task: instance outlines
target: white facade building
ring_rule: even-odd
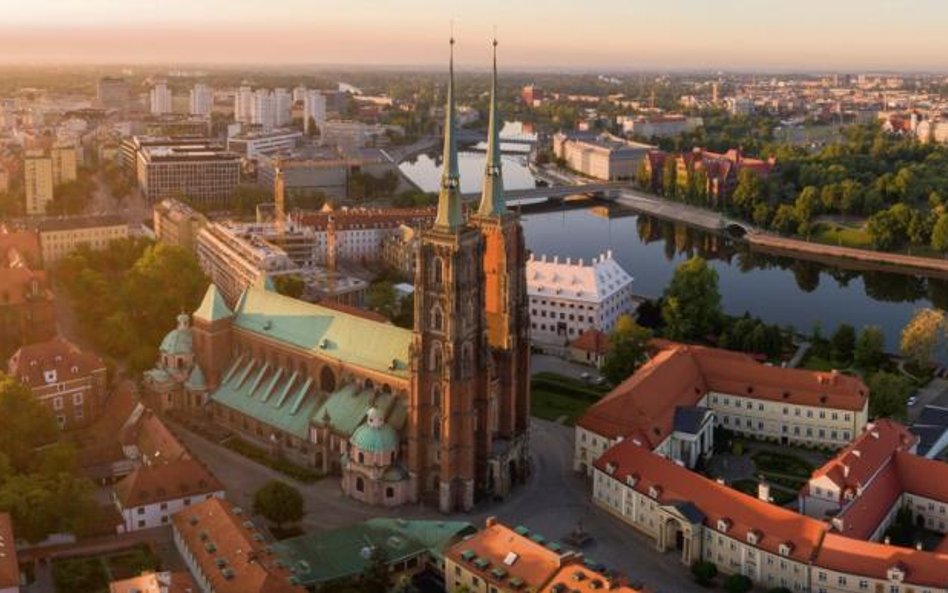
[[[292,105],[293,101],[290,92],[283,88],[278,88],[273,91],[274,95],[274,122],[276,127],[281,127],[290,124],[292,117]]]
[[[531,337],[535,342],[563,346],[577,338],[588,329],[593,328],[609,333],[620,315],[633,313],[635,309],[632,290],[633,277],[623,269],[609,251],[587,263],[583,259],[574,260],[531,256],[527,263],[527,289],[530,307]]]
[[[236,90],[235,95],[235,102],[234,113],[235,121],[247,124],[251,123],[253,111],[254,98],[252,88],[247,85],[243,85]]]
[[[251,122],[252,124],[261,126],[264,131],[270,131],[275,128],[276,112],[275,98],[271,90],[263,89],[259,89],[253,92],[253,100],[251,116]]]
[[[327,113],[327,106],[326,97],[320,91],[314,90],[306,90],[303,96],[304,106],[304,123],[306,134],[311,133],[310,126],[310,120],[314,121],[317,127],[321,129],[326,121]]]
[[[210,115],[213,104],[213,95],[211,89],[206,85],[202,83],[198,83],[191,89],[189,99],[189,112],[193,115]]]
[[[172,93],[163,80],[155,83],[150,92],[150,112],[154,115],[160,115],[167,114],[172,112]]]
[[[291,150],[297,146],[302,137],[302,133],[296,129],[284,129],[267,132],[251,132],[227,138],[227,150],[250,158],[255,158],[259,155]]]

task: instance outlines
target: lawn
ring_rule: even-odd
[[[813,465],[798,456],[770,451],[756,451],[751,457],[755,464],[758,471],[766,475],[769,473],[786,475],[795,477],[805,480],[809,479],[814,469]]]
[[[552,373],[539,373],[532,378],[531,385],[531,414],[536,417],[552,421],[561,421],[567,425],[574,425],[576,421],[591,405],[597,401],[607,392],[606,388],[589,384],[584,381]]]
[[[855,228],[826,222],[822,222],[816,225],[810,237],[811,241],[822,243],[828,245],[839,245],[844,247],[864,249],[872,249],[873,245],[872,240],[867,232],[861,228]]]
[[[313,469],[300,466],[282,458],[274,458],[264,449],[235,436],[225,440],[222,444],[228,448],[256,462],[271,468],[289,477],[304,483],[314,483],[323,477],[322,473]]]

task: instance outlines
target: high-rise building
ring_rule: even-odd
[[[253,94],[253,102],[250,123],[259,126],[265,131],[270,131],[275,127],[276,117],[276,108],[274,95],[271,90],[263,89],[257,89]]]
[[[50,150],[50,156],[52,160],[52,167],[53,183],[54,187],[66,182],[75,181],[77,178],[77,149],[75,145],[54,145]]]
[[[211,89],[206,85],[202,83],[196,83],[190,91],[189,100],[189,113],[193,115],[210,115],[213,104],[213,95]]]
[[[124,108],[128,105],[129,99],[129,84],[122,78],[103,77],[98,81],[97,88],[97,97],[98,101],[103,107],[110,108]]]
[[[311,127],[313,124],[320,129],[326,121],[327,103],[325,95],[317,90],[306,90],[304,97],[304,116],[303,114],[305,132],[308,134],[312,133]]]
[[[172,94],[165,81],[156,81],[150,92],[150,112],[154,115],[162,115],[172,112]]]
[[[53,170],[53,160],[42,151],[28,151],[24,159],[24,177],[26,204],[25,211],[27,215],[45,215],[47,204],[53,200],[53,189],[54,185]]]
[[[292,104],[293,102],[291,94],[284,88],[278,88],[273,91],[274,101],[274,123],[276,127],[282,127],[288,125],[292,119]]]
[[[235,91],[235,104],[234,113],[235,121],[248,124],[251,123],[254,103],[254,97],[252,88],[248,85],[243,85]]]
[[[240,157],[208,142],[198,141],[170,141],[163,143],[141,145],[136,152],[136,169],[138,182],[145,197],[151,204],[162,199],[182,195],[203,204],[221,203],[233,196],[233,190],[239,182],[240,166]]]

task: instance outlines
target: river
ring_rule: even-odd
[[[840,322],[849,323],[858,329],[870,324],[881,327],[886,336],[888,350],[897,350],[900,330],[918,308],[933,306],[948,308],[948,282],[924,277],[880,272],[865,272],[825,266],[791,258],[751,254],[745,245],[733,243],[725,237],[616,208],[607,217],[601,209],[588,208],[526,214],[523,219],[527,247],[537,254],[588,259],[609,250],[634,278],[636,293],[649,297],[659,296],[672,277],[675,266],[695,254],[704,256],[719,273],[723,308],[727,313],[738,315],[747,312],[769,323],[791,325],[799,331],[809,332],[818,322],[824,335],[830,334]],[[421,156],[402,165],[402,171],[425,191],[437,191],[440,174],[440,157]],[[458,156],[462,192],[480,191],[485,156],[482,152],[463,152]],[[504,179],[506,189],[533,188],[534,182],[523,155],[504,155]]]

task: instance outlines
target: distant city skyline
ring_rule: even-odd
[[[450,21],[454,24],[460,66],[484,65],[489,55],[488,41],[496,25],[505,67],[542,70],[559,68],[620,71],[657,69],[854,71],[861,70],[944,70],[948,43],[940,25],[948,20],[948,4],[937,0],[802,0],[764,4],[743,0],[646,2],[642,0],[580,2],[576,0],[445,2],[434,0],[241,0],[135,0],[7,0],[0,23],[0,63],[190,64],[320,64],[386,66],[429,66],[443,63]]]

